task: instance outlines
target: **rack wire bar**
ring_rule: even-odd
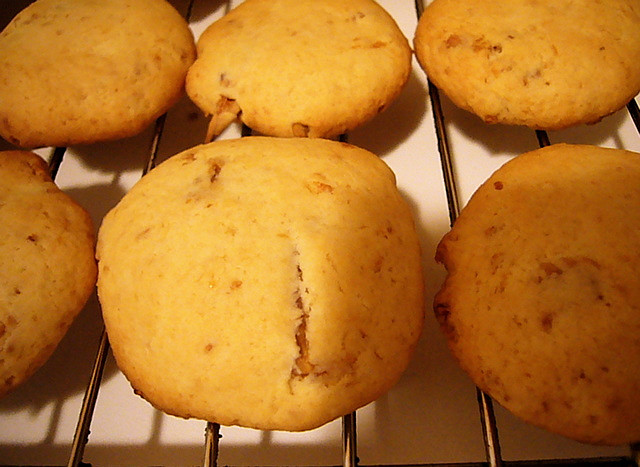
[[[452,226],[461,211],[452,159],[449,149],[448,139],[445,127],[444,115],[442,110],[439,92],[436,86],[428,80],[427,84],[433,115],[438,146],[438,150],[440,155],[449,212],[450,223]]]
[[[48,166],[49,170],[49,174],[53,180],[55,179],[66,152],[67,147],[55,147],[51,156]]]
[[[162,136],[166,120],[166,114],[162,114],[156,121],[155,124],[154,131],[149,151],[149,155],[147,159],[146,164],[143,170],[142,175],[144,175],[155,167],[155,163],[157,156],[159,144],[160,140]]]
[[[216,467],[218,457],[220,433],[220,425],[212,422],[207,422],[205,433],[205,451],[203,463],[203,467]]]
[[[503,461],[501,455],[497,426],[494,413],[492,399],[481,390],[477,389],[478,404],[480,410],[481,424],[483,432],[483,436],[485,447],[485,454],[489,467],[499,467],[503,466]]]
[[[89,431],[89,426],[97,396],[97,390],[86,392],[82,404],[78,423],[71,448],[71,452],[68,465],[74,467],[82,465],[82,456],[88,435]],[[64,146],[53,147],[52,154],[48,164],[49,174],[53,180],[55,180],[67,150]],[[94,366],[90,379],[90,386],[97,387],[101,378],[103,371],[103,362],[100,365]],[[101,339],[99,347],[101,349],[104,344]],[[98,359],[102,353],[99,349],[97,359]]]
[[[355,411],[342,417],[342,430],[343,452],[343,467],[354,467],[358,466],[357,447],[356,412]]]
[[[634,97],[627,105],[627,109],[635,125],[639,133],[640,131],[640,109]]]
[[[444,117],[440,101],[438,89],[428,80],[428,89],[432,107],[440,156],[444,179],[451,226],[460,214],[460,205],[457,190],[457,185],[444,122]],[[490,467],[500,467],[502,463],[498,433],[492,402],[489,396],[477,389],[477,395],[484,440],[486,456]]]
[[[71,449],[71,453],[68,463],[68,467],[76,467],[82,465],[82,460],[85,448],[87,443],[90,430],[90,426],[97,399],[99,388],[103,373],[106,359],[108,352],[108,341],[106,333],[103,329],[96,358],[94,365],[83,401]]]
[[[82,465],[82,459],[90,431],[90,426],[95,408],[106,361],[110,347],[106,330],[103,325],[97,353],[89,382],[86,388],[76,430],[72,444],[71,451],[68,463],[68,467],[74,467]],[[160,140],[166,119],[166,114],[162,114],[155,122],[154,132],[147,155],[147,159],[141,175],[143,176],[151,170],[155,165]]]
[[[438,147],[441,160],[441,165],[443,172],[450,221],[451,226],[459,214],[460,210],[459,197],[457,191],[457,185],[453,168],[445,126],[444,118],[438,88],[427,79],[427,84],[429,96],[432,108],[432,113],[434,121]],[[415,7],[418,20],[424,11],[424,0],[415,0]]]
[[[431,105],[444,180],[451,226],[460,214],[460,205],[452,159],[449,149],[449,144],[438,88],[427,78],[427,84]],[[486,457],[490,467],[499,467],[503,465],[496,422],[491,398],[477,388],[478,404],[483,434]],[[416,11],[419,19],[424,10],[424,0],[415,0]]]
[[[550,145],[550,141],[547,132],[544,130],[535,130],[535,132],[540,148],[545,147]]]

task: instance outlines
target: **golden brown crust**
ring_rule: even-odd
[[[456,358],[478,386],[519,417],[531,423],[580,441],[601,444],[624,444],[640,440],[640,408],[637,403],[640,379],[637,369],[640,358],[640,286],[637,273],[640,268],[640,155],[632,152],[587,146],[555,145],[516,157],[493,174],[476,192],[450,231],[439,243],[437,257],[446,267],[449,275],[434,301],[437,317]]]
[[[218,122],[230,123],[236,116],[251,128],[265,135],[295,137],[332,137],[352,129],[371,119],[389,105],[398,95],[408,79],[412,53],[407,40],[389,14],[372,0],[357,0],[346,2],[339,0],[323,1],[321,8],[314,0],[247,0],[207,28],[198,41],[198,58],[187,75],[187,93],[197,106],[216,120],[214,136],[223,129]],[[233,101],[238,109],[232,113],[226,112],[228,106],[220,104]]]
[[[92,222],[87,212],[56,186],[48,175],[46,163],[34,153],[23,151],[0,151],[0,285],[0,397],[22,384],[48,359],[91,294],[96,280],[97,269],[94,257],[94,234]]]
[[[178,154],[146,175],[105,218],[98,237],[99,294],[109,338],[118,364],[139,394],[159,408],[171,414],[257,428],[298,431],[314,428],[370,402],[391,388],[405,369],[420,333],[423,317],[423,291],[419,245],[409,207],[397,191],[393,174],[377,156],[353,146],[323,139],[250,137],[216,142]]]
[[[174,8],[164,0],[107,0],[100,2],[85,0],[39,0],[20,12],[0,34],[0,136],[21,147],[62,146],[123,138],[137,134],[173,105],[183,94],[186,71],[195,58],[194,40],[186,22]]]
[[[436,0],[431,2],[420,19],[414,38],[416,56],[428,76],[456,105],[477,115],[486,122],[529,126],[538,129],[558,129],[585,123],[594,123],[621,108],[640,91],[640,11],[637,1],[594,2],[590,0],[534,2],[527,0]]]

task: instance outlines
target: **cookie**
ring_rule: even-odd
[[[94,254],[94,229],[90,218],[86,211],[54,184],[48,174],[46,163],[36,154],[25,151],[0,151],[0,398],[24,383],[31,375],[47,361],[88,299],[94,288],[97,270]]]
[[[640,441],[640,370],[640,209],[640,153],[591,146],[558,144],[521,155],[502,166],[478,189],[437,248],[437,260],[444,264],[449,274],[435,299],[435,311],[452,351],[476,385],[517,416],[530,423],[581,442],[615,445]]]
[[[383,161],[369,152],[344,143],[314,138],[281,138],[257,136],[207,143],[171,157],[141,179],[104,220],[99,232],[97,252],[99,260],[98,292],[108,335],[118,365],[137,393],[167,414],[268,430],[302,431],[314,428],[379,398],[398,381],[412,354],[423,323],[423,288],[419,244],[410,208],[398,192],[393,174]]]
[[[0,136],[21,147],[64,146],[125,138],[139,133],[170,108],[184,93],[184,82],[187,70],[195,58],[194,38],[186,22],[166,0],[38,0],[19,13],[0,34]]]
[[[321,7],[314,0],[246,0],[219,20],[211,24],[198,39],[198,58],[189,70],[186,83],[188,96],[211,119],[207,142],[238,118],[249,127],[264,135],[291,137],[333,137],[361,125],[383,111],[400,93],[409,76],[412,52],[407,40],[391,16],[373,0],[323,0]]]
[[[582,124],[594,123],[625,106],[640,90],[640,6],[636,0],[619,0],[611,2],[595,2],[588,0],[533,1],[529,0],[435,0],[426,7],[419,21],[414,38],[414,49],[419,62],[432,82],[458,106],[475,114],[486,122],[526,126],[536,129],[554,130]]]

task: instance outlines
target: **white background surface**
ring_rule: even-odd
[[[401,381],[388,395],[358,411],[358,455],[361,464],[404,464],[484,461],[484,451],[474,386],[451,359],[431,312],[431,302],[444,277],[444,270],[432,260],[436,245],[450,225],[425,76],[414,60],[413,73],[401,96],[384,114],[349,135],[349,141],[381,156],[395,171],[400,189],[413,206],[422,242],[427,296],[427,317],[423,336],[413,361]],[[66,464],[80,407],[97,348],[102,327],[99,307],[94,295],[48,363],[28,383],[0,401],[0,464]],[[204,422],[183,420],[161,414],[133,393],[129,385],[109,357],[83,461],[96,465],[199,465],[203,457]],[[55,181],[90,212],[98,228],[104,215],[139,178],[151,144],[152,128],[136,137],[121,141],[69,148]],[[442,99],[462,203],[499,166],[514,155],[539,147],[533,131],[522,128],[485,125],[477,118],[452,106],[443,95]],[[222,427],[219,463],[235,465],[339,465],[342,461],[340,420],[310,432],[291,434]],[[627,447],[611,448],[582,445],[528,426],[497,407],[498,427],[505,460],[566,457],[614,456],[628,454]],[[585,143],[640,151],[640,138],[624,109],[597,124],[549,134],[551,142]],[[197,109],[185,98],[169,112],[159,151],[160,160],[204,141],[206,121]],[[207,25],[239,2],[196,0],[191,22],[196,39]],[[378,2],[394,17],[407,37],[412,40],[417,20],[412,0],[386,0]],[[0,7],[5,22],[27,2],[2,1]],[[237,126],[222,134],[223,138],[239,135]],[[187,1],[177,0],[172,3],[184,13]],[[0,149],[9,149],[11,145],[0,140]],[[44,149],[37,152],[47,157],[51,151]]]

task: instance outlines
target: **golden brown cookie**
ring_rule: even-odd
[[[48,174],[46,163],[34,153],[23,151],[0,151],[0,397],[22,384],[50,357],[76,316],[84,306],[94,288],[97,270],[94,255],[94,232],[91,220],[87,212],[55,185]]]
[[[263,134],[277,136],[331,137],[346,132],[368,121],[384,109],[397,97],[407,80],[411,67],[411,50],[406,39],[391,16],[373,0],[328,0],[321,3],[311,0],[246,0],[222,18],[209,26],[198,40],[198,57],[187,75],[187,94],[211,119],[208,141],[239,117],[251,129]]]
[[[393,386],[406,368],[420,333],[423,319],[423,287],[419,246],[411,211],[397,190],[393,173],[379,158],[360,148],[324,139],[251,137],[234,140],[223,140],[190,149],[167,160],[144,177],[103,220],[98,239],[99,276],[98,291],[109,338],[117,363],[136,391],[156,407],[174,415],[263,429],[296,431],[312,429],[375,400]]]
[[[557,144],[516,157],[497,171],[477,190],[437,249],[437,259],[448,269],[448,276],[435,300],[435,310],[452,352],[475,383],[517,416],[533,424],[579,441],[597,444],[624,444],[640,440],[640,283],[640,153],[589,146]]]
[[[529,126],[538,129],[558,129],[585,123],[593,123],[621,108],[640,92],[640,4],[635,0],[619,0],[611,2],[595,2],[588,0],[533,1],[526,0],[435,0],[428,5],[420,19],[414,38],[415,54],[430,80],[460,107],[478,115],[486,122]]]
[[[38,0],[19,13],[0,35],[0,136],[21,147],[60,146],[124,138],[139,133],[173,105],[183,94],[186,71],[195,58],[195,41],[186,22],[166,0]]]

